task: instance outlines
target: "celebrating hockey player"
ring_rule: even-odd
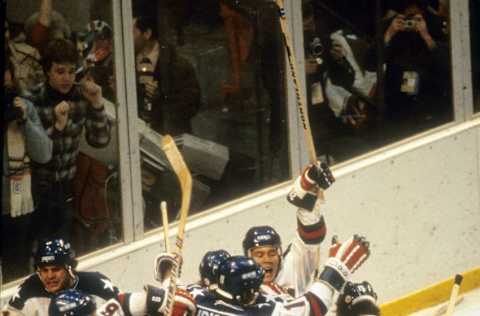
[[[347,282],[342,292],[337,299],[337,316],[359,316],[363,315],[376,316],[380,315],[380,310],[377,304],[377,295],[374,291],[370,283],[366,281],[358,283]]]
[[[265,273],[263,269],[250,258],[242,256],[233,256],[223,261],[219,268],[218,288],[214,290],[214,295],[196,296],[197,315],[255,315],[275,316],[290,315],[307,315],[324,316],[332,304],[334,292],[341,292],[352,273],[362,265],[369,255],[369,243],[362,237],[355,235],[342,244],[335,243],[330,250],[330,255],[317,281],[313,282],[306,290],[305,294],[294,299],[287,303],[272,298],[260,293],[260,289]]]
[[[82,292],[72,289],[62,291],[55,295],[50,302],[49,308],[48,310],[49,316],[90,316],[95,314],[97,307],[94,299],[90,296]],[[121,308],[118,304],[116,301],[116,309],[110,308],[111,312],[107,315],[113,316],[118,315],[124,315],[122,314],[118,314],[117,311],[121,312]]]
[[[288,294],[295,296],[305,293],[306,288],[312,281],[319,264],[319,246],[326,234],[326,228],[324,219],[320,211],[320,202],[317,198],[319,190],[326,190],[335,180],[330,170],[326,164],[318,162],[307,167],[301,176],[297,178],[292,189],[286,198],[289,202],[298,207],[297,216],[297,235],[286,251],[282,252],[281,238],[272,226],[256,226],[248,230],[243,241],[244,254],[254,259],[265,271],[262,291],[269,294],[283,295]]]
[[[114,299],[123,309],[125,313],[134,316],[142,316],[146,314],[154,314],[161,313],[166,304],[166,289],[147,285],[143,291],[128,293],[121,293],[117,287],[113,285],[109,278],[98,272],[75,271],[77,263],[69,243],[61,239],[53,239],[40,244],[34,258],[34,267],[36,272],[28,277],[19,287],[18,291],[2,309],[2,315],[47,316],[50,302],[53,296],[63,290],[74,289],[82,292],[94,298],[98,306]],[[175,294],[175,301],[174,310],[193,311],[195,307],[189,294],[178,290]]]

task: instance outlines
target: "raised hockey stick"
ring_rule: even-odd
[[[455,277],[454,284],[452,288],[450,297],[447,309],[446,316],[452,316],[456,301],[459,291],[461,283],[463,279],[463,276],[459,274],[458,273]]]
[[[169,241],[169,224],[168,220],[167,203],[164,201],[162,201],[160,205],[161,211],[162,220],[164,236],[164,241],[165,251],[168,253],[170,253]]]
[[[190,206],[192,186],[192,180],[190,172],[184,161],[182,156],[178,150],[173,139],[169,134],[162,137],[162,148],[179,181],[182,195],[180,213],[180,217],[178,225],[178,232],[176,238],[176,248],[177,260],[176,265],[172,270],[170,278],[170,282],[167,295],[166,309],[164,315],[170,316],[172,312],[176,288],[176,282],[181,262],[180,263],[183,246],[185,227]]]
[[[297,104],[298,109],[306,142],[308,153],[310,163],[315,164],[317,161],[317,156],[310,125],[306,100],[301,88],[298,75],[297,66],[297,60],[295,56],[291,42],[290,35],[288,28],[284,6],[284,0],[275,0],[279,8],[280,24],[281,31],[283,36],[290,70],[295,89]],[[324,195],[322,190],[320,188],[318,196],[322,200],[324,200]]]

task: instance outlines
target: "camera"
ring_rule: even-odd
[[[404,27],[406,31],[411,31],[415,30],[416,26],[416,20],[413,18],[407,18],[404,23]]]
[[[4,119],[6,123],[9,123],[16,120],[21,120],[23,116],[23,112],[20,108],[15,106],[14,103],[15,98],[18,96],[16,92],[13,89],[7,88],[5,90],[5,97],[4,102],[5,106]]]
[[[320,38],[319,37],[315,37],[310,43],[309,45],[309,49],[310,55],[314,58],[321,58],[325,51],[325,49]]]

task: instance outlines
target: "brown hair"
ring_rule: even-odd
[[[54,39],[47,44],[42,60],[42,65],[45,73],[49,71],[53,63],[64,64],[70,64],[77,65],[79,59],[79,55],[74,43],[69,40],[63,39]]]

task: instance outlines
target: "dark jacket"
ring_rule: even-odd
[[[152,101],[152,108],[151,127],[156,131],[162,134],[167,134],[176,135],[184,133],[191,133],[191,127],[190,120],[196,113],[200,104],[200,90],[197,78],[194,69],[189,61],[178,54],[172,45],[160,43],[160,49],[159,58],[154,71],[154,78],[158,83],[158,90]],[[142,107],[143,101],[143,92],[141,87],[139,87],[139,106]]]

